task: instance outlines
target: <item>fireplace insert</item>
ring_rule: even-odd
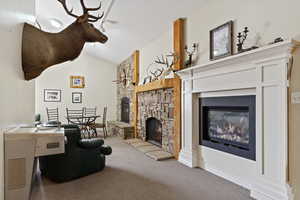
[[[130,121],[130,101],[128,97],[123,97],[121,101],[121,121],[127,123],[131,122]]]
[[[255,96],[252,95],[248,96],[240,96],[220,97],[200,98],[200,144],[212,148],[246,158],[248,159],[255,160],[255,141],[256,143],[255,134],[255,108],[256,110]]]
[[[151,117],[146,120],[146,140],[151,143],[160,147],[162,146],[162,125],[160,121],[158,119]]]

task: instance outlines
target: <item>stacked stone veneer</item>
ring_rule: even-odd
[[[118,84],[117,87],[117,121],[120,121],[121,119],[121,101],[123,97],[128,97],[130,101],[130,123],[132,122],[134,118],[133,107],[134,89],[134,85],[133,84],[129,84],[129,86],[127,87],[122,86],[122,84]],[[133,56],[130,56],[130,57],[121,63],[117,68],[117,80],[120,80],[123,70],[130,72],[127,74],[129,79],[129,80],[133,80],[134,69],[133,64]]]
[[[153,117],[161,121],[162,125],[162,147],[164,150],[173,154],[174,152],[174,92],[173,87],[169,89],[161,89],[153,91],[149,91],[138,94],[138,113],[137,130],[138,136],[144,140],[146,140],[146,119]]]

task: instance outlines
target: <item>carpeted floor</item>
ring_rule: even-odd
[[[101,172],[73,181],[61,184],[54,183],[42,177],[33,189],[32,196],[32,200],[250,200],[249,191],[234,184],[200,169],[191,169],[182,165],[175,160],[170,160],[158,162],[151,159],[127,144],[117,137],[106,139],[105,143],[112,146],[113,150],[113,154],[107,158],[107,167]]]

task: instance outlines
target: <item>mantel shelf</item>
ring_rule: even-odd
[[[300,42],[299,42],[295,40],[288,40],[286,41],[262,47],[261,47],[257,49],[238,54],[230,56],[220,59],[197,65],[193,67],[187,68],[176,72],[176,74],[180,76],[183,80],[193,75],[193,73],[201,71],[205,71],[212,70],[218,68],[223,68],[248,62],[249,63],[254,62],[258,63],[266,61],[266,58],[271,59],[275,57],[279,57],[286,56],[292,54],[299,46],[300,48]],[[269,56],[272,55],[271,57]]]
[[[143,85],[138,86],[135,88],[135,92],[138,93],[150,91],[162,89],[169,88],[173,88],[177,80],[176,78],[169,78],[171,79],[166,79],[154,81],[150,83]]]

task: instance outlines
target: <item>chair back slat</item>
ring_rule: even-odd
[[[59,113],[58,108],[54,109],[52,109],[46,108],[47,115],[48,119],[48,121],[55,121],[59,122]]]
[[[71,122],[72,121],[68,119],[71,117],[71,118],[74,117],[81,117],[80,121],[81,123],[83,122],[84,112],[84,108],[80,109],[70,109],[66,108],[67,117],[69,125]]]
[[[93,108],[84,108],[84,116],[95,116],[97,113],[97,107]]]

